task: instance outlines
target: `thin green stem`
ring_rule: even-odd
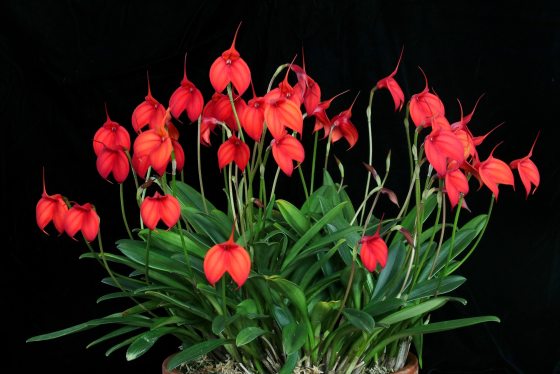
[[[233,93],[232,91],[231,84],[230,82],[227,86],[227,92],[230,102],[234,116],[237,126],[240,139],[244,142],[245,142],[241,124],[238,116],[233,97]]]
[[[309,193],[306,184],[302,169],[301,165],[299,165],[298,168],[298,170],[303,188],[306,200],[309,199]]]
[[[369,151],[368,158],[368,164],[372,166],[373,158],[373,148],[372,125],[372,121],[371,117],[372,111],[372,103],[374,94],[376,90],[377,86],[375,86],[371,89],[369,99],[368,106],[366,109],[366,114],[368,125],[368,147]],[[369,186],[371,181],[371,173],[367,173],[366,188],[365,186],[364,199],[367,195],[369,190]],[[362,222],[363,218],[364,211],[363,210],[360,218],[360,222]]]
[[[201,161],[201,138],[200,140],[201,134],[201,116],[199,116],[197,123],[197,158],[198,174],[200,190],[201,195],[205,212],[208,213],[208,210],[205,196],[204,189],[202,174]]]
[[[149,266],[151,243],[151,237],[152,231],[150,228],[148,231],[148,235],[146,243],[145,265],[145,274],[146,282],[149,286],[150,281],[149,280]]]
[[[434,257],[428,278],[429,279],[431,279],[434,273],[436,264],[438,259],[443,242],[444,234],[445,234],[446,222],[446,206],[444,198],[443,193],[442,191],[439,191],[442,201],[442,221],[440,235],[437,248]]]
[[[311,173],[310,189],[309,194],[312,195],[314,190],[315,169],[316,165],[317,148],[318,142],[318,131],[315,131],[314,135],[313,152],[312,160]]]
[[[124,224],[129,237],[132,241],[133,237],[131,231],[128,224],[125,210],[124,199],[124,195],[123,191],[124,187],[123,188],[124,183],[120,183],[119,186],[120,204],[121,208],[121,212]]]

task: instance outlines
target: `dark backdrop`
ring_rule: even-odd
[[[62,193],[79,202],[93,201],[102,216],[102,229],[107,244],[124,235],[118,208],[118,188],[99,178],[90,144],[94,133],[104,121],[104,102],[108,105],[111,117],[131,130],[130,115],[146,94],[146,70],[150,73],[153,95],[165,104],[181,79],[183,54],[188,51],[188,77],[198,85],[207,100],[212,95],[207,72],[212,61],[228,47],[238,22],[243,21],[237,46],[251,68],[259,95],[278,64],[289,62],[304,46],[309,74],[320,83],[325,98],[349,88],[351,92],[335,102],[333,112],[347,108],[356,92],[362,92],[353,112],[363,140],[349,153],[339,144],[334,151],[345,162],[348,181],[362,178],[361,162],[367,158],[365,109],[368,91],[376,81],[393,70],[402,45],[406,51],[397,78],[407,97],[424,89],[418,65],[428,74],[430,85],[445,100],[450,120],[458,119],[457,97],[469,112],[480,94],[485,93],[470,127],[479,135],[506,121],[483,148],[484,158],[498,141],[505,140],[495,155],[508,161],[526,155],[538,130],[543,130],[533,156],[541,171],[542,185],[527,201],[517,175],[517,191],[502,187],[491,224],[479,248],[460,272],[469,280],[456,292],[470,301],[466,307],[445,306],[432,320],[483,314],[496,314],[503,322],[425,337],[425,373],[548,373],[560,371],[559,321],[560,274],[558,114],[560,57],[560,7],[557,1],[337,1],[76,1],[37,1],[3,0],[0,10],[0,103],[2,143],[2,232],[8,243],[3,244],[1,307],[4,350],[2,367],[18,371],[31,364],[35,372],[81,373],[158,372],[161,361],[177,344],[163,338],[147,356],[127,364],[122,350],[106,358],[105,347],[85,349],[85,345],[99,335],[99,330],[48,342],[25,344],[28,337],[75,324],[113,311],[110,304],[96,304],[94,300],[108,289],[98,282],[105,275],[95,262],[77,260],[85,248],[65,237],[46,237],[36,227],[33,210],[41,194],[41,167],[46,169],[48,193]],[[408,175],[403,157],[401,114],[394,114],[387,91],[378,93],[374,100],[375,159],[381,170],[387,149],[393,149],[393,187],[400,192],[399,181]],[[182,141],[187,151],[187,180],[194,180],[194,126],[182,125]],[[209,178],[217,178],[215,148],[203,151]],[[489,199],[488,191],[469,195],[471,207],[479,213]],[[296,199],[285,178],[280,181],[279,193]]]

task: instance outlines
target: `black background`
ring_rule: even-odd
[[[556,1],[300,1],[122,1],[3,1],[0,10],[0,90],[3,239],[1,307],[4,350],[1,367],[21,371],[30,364],[35,372],[82,373],[157,373],[163,358],[177,347],[173,339],[162,339],[148,355],[128,364],[121,349],[108,358],[103,355],[108,346],[85,349],[86,344],[101,334],[96,330],[48,342],[25,344],[25,338],[75,324],[113,312],[114,304],[96,304],[94,300],[108,290],[98,282],[105,275],[95,262],[77,259],[87,249],[65,237],[45,236],[35,227],[34,208],[41,194],[41,169],[45,166],[48,193],[61,193],[80,203],[93,202],[102,218],[102,231],[107,245],[124,236],[118,205],[118,187],[101,179],[95,169],[95,158],[90,144],[94,133],[104,121],[104,102],[112,118],[132,131],[129,118],[146,93],[146,70],[150,73],[153,96],[165,104],[182,77],[183,54],[188,51],[188,75],[208,100],[212,92],[207,75],[211,62],[229,46],[238,22],[243,21],[236,47],[250,66],[257,93],[262,95],[276,66],[290,61],[304,46],[308,73],[321,85],[324,99],[348,88],[352,91],[334,102],[331,115],[349,106],[355,93],[361,92],[352,117],[362,136],[358,145],[347,153],[343,144],[334,146],[334,153],[345,162],[351,197],[359,198],[362,189],[351,189],[364,179],[360,163],[367,159],[365,110],[368,92],[376,81],[392,72],[402,46],[406,49],[397,77],[407,98],[425,87],[417,66],[424,68],[431,86],[444,101],[451,122],[459,117],[457,97],[469,112],[480,94],[485,93],[470,127],[475,134],[483,134],[502,121],[506,123],[480,148],[484,159],[495,144],[504,140],[494,156],[509,161],[526,155],[538,130],[543,130],[532,157],[540,169],[542,181],[537,193],[526,200],[523,188],[516,175],[516,191],[503,187],[488,230],[479,248],[459,272],[469,280],[456,292],[470,301],[466,307],[448,304],[433,320],[488,314],[498,315],[503,322],[425,337],[424,368],[425,373],[560,373],[560,312],[559,153],[560,4]],[[388,91],[379,91],[374,98],[374,164],[382,171],[387,150],[393,149],[392,186],[400,194],[407,174],[400,113],[394,114]],[[179,126],[187,156],[186,181],[195,181],[195,126],[186,124]],[[468,201],[475,214],[483,211],[490,197],[486,188],[475,193],[476,185],[472,184]],[[203,150],[207,178],[220,181],[213,147]],[[288,188],[290,179],[280,178],[279,194],[301,201],[300,193]],[[220,204],[221,194],[214,190],[212,197]]]

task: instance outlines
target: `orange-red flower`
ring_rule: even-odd
[[[129,150],[131,145],[130,136],[127,130],[116,122],[112,121],[109,116],[108,112],[106,107],[106,120],[102,127],[98,129],[94,136],[93,143],[94,151],[97,157],[105,147],[120,148],[125,150]]]
[[[269,131],[274,138],[279,138],[283,136],[286,127],[301,134],[303,127],[303,116],[299,107],[294,102],[283,97],[278,97],[278,95],[269,93],[265,97],[267,104],[265,107],[264,116]]]
[[[425,79],[425,87],[423,91],[411,97],[409,107],[411,118],[416,127],[422,126],[423,127],[427,127],[431,126],[432,119],[441,116],[445,116],[445,109],[443,104],[439,97],[433,94],[428,91],[428,83],[427,78],[423,71],[420,68]]]
[[[169,102],[169,106],[171,113],[175,118],[179,118],[180,114],[185,111],[190,121],[193,122],[201,115],[204,104],[204,100],[200,91],[191,81],[187,79],[186,68],[186,56],[185,54],[184,69],[184,75],[181,82],[180,87],[178,87],[172,95]]]
[[[162,126],[166,115],[166,108],[158,102],[151,94],[150,84],[148,79],[148,93],[144,101],[135,108],[132,115],[132,125],[135,131],[138,133],[146,126],[153,128],[160,127]]]
[[[284,134],[280,137],[273,139],[271,143],[273,157],[280,168],[286,175],[291,176],[293,169],[293,162],[294,160],[300,163],[305,159],[305,152],[301,143],[294,137],[284,132]]]
[[[99,230],[100,219],[92,204],[88,203],[83,205],[75,204],[68,210],[64,223],[64,230],[73,240],[77,232],[81,231],[85,239],[89,242],[93,241],[97,237]]]
[[[360,257],[364,266],[368,271],[372,272],[376,269],[378,262],[382,268],[385,267],[388,255],[388,248],[384,240],[380,237],[379,233],[381,224],[379,225],[375,234],[371,236],[363,236],[360,241],[361,246],[360,253]]]
[[[444,176],[447,171],[448,162],[455,161],[460,165],[464,159],[464,150],[461,142],[452,131],[443,126],[439,126],[433,129],[431,133],[427,135],[424,141],[424,147],[427,159],[436,171],[439,176]]]
[[[379,89],[385,88],[388,89],[393,99],[395,106],[395,110],[401,110],[404,103],[404,94],[401,88],[394,78],[396,74],[401,61],[404,49],[403,47],[397,65],[393,72],[388,76],[378,81],[376,85]]]
[[[446,192],[453,209],[457,205],[461,195],[465,196],[469,190],[468,182],[466,176],[458,169],[453,170],[449,171],[445,174],[445,190]]]
[[[240,106],[238,113],[242,126],[246,133],[254,140],[259,142],[263,131],[264,123],[265,99],[254,95],[253,99],[249,100],[247,104]]]
[[[534,185],[532,192],[534,194],[540,183],[540,176],[539,171],[537,167],[531,159],[533,150],[537,140],[540,134],[540,131],[536,137],[532,146],[527,156],[513,161],[510,164],[511,169],[517,169],[523,185],[526,191],[526,197],[527,199],[530,192],[531,194],[531,186]]]
[[[474,164],[481,182],[485,184],[492,192],[497,200],[499,192],[498,184],[504,184],[514,186],[514,176],[509,166],[503,161],[493,157],[493,153],[496,148],[496,146],[488,158],[485,161]]]
[[[303,91],[303,103],[307,114],[311,114],[315,109],[320,102],[321,96],[321,91],[320,87],[315,80],[312,79],[306,72],[305,65],[305,61],[303,61],[303,68],[297,65],[292,65],[291,68],[296,74],[298,79],[298,85],[302,93]]]
[[[326,111],[330,106],[333,100],[344,93],[349,92],[346,90],[332,97],[332,98],[319,103],[317,105],[313,111],[308,115],[315,117],[316,120],[313,132],[319,131],[320,129],[324,129],[324,139],[330,134],[331,126],[331,120],[327,117]]]
[[[219,168],[221,169],[233,161],[242,172],[245,168],[250,158],[250,150],[248,146],[242,140],[238,138],[234,135],[233,135],[221,145],[218,150],[218,158]]]
[[[333,143],[341,139],[341,138],[345,138],[349,144],[349,149],[353,147],[356,143],[358,139],[358,132],[354,125],[351,121],[352,111],[353,106],[356,100],[357,96],[351,106],[346,110],[333,117],[331,121],[331,129],[332,133],[331,138],[331,142]]]
[[[169,228],[173,227],[179,220],[181,211],[179,202],[173,195],[161,195],[156,191],[153,197],[146,197],[142,203],[140,209],[141,217],[146,227],[147,227],[151,230],[155,230],[157,225],[160,220]]]
[[[251,80],[251,74],[248,66],[245,61],[241,58],[239,53],[235,48],[235,44],[238,32],[241,24],[238,25],[231,47],[222,53],[222,55],[215,60],[210,69],[210,74],[209,74],[211,83],[216,92],[222,92],[230,82],[231,82],[240,96],[247,90]]]
[[[128,159],[124,151],[121,149],[109,147],[105,147],[101,153],[99,154],[96,162],[96,166],[99,173],[104,179],[108,179],[109,174],[112,173],[114,178],[117,183],[122,183],[127,178],[130,168]]]
[[[36,206],[36,221],[39,228],[46,233],[45,228],[52,220],[54,227],[61,235],[64,231],[64,223],[68,208],[61,194],[48,195],[46,191],[44,175],[43,176],[43,192],[41,197]]]
[[[204,272],[209,283],[214,285],[227,271],[236,284],[240,287],[244,284],[250,274],[251,262],[249,253],[241,246],[235,243],[232,230],[231,236],[226,242],[215,245],[209,249],[205,256],[203,264]]]

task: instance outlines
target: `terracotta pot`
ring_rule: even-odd
[[[167,370],[167,365],[170,360],[173,356],[174,355],[170,355],[163,361],[162,366],[162,374],[182,374],[177,370],[170,370],[172,371]]]
[[[417,356],[411,352],[409,352],[407,358],[406,362],[404,367],[399,370],[394,372],[393,374],[418,374],[419,370],[418,361]]]

